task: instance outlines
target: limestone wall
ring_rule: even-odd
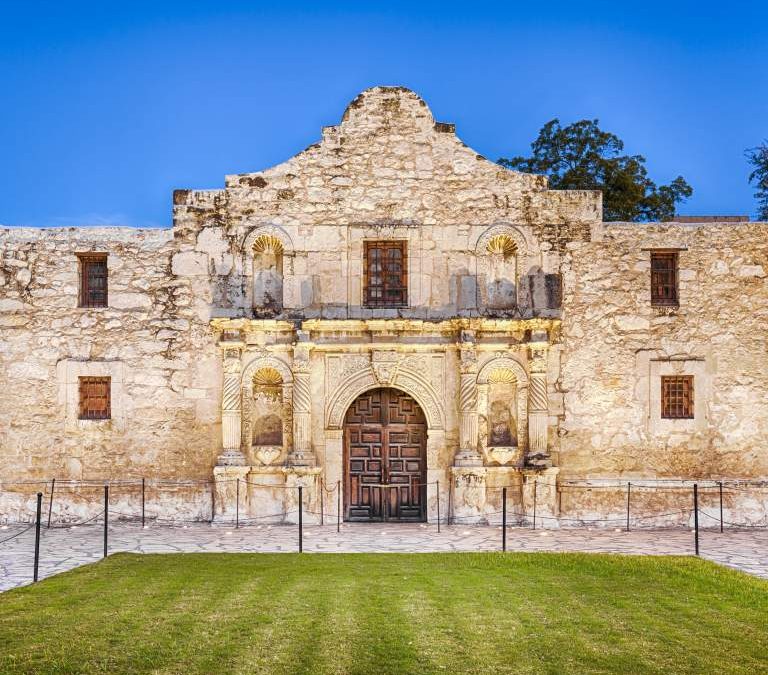
[[[456,136],[453,125],[435,122],[424,102],[414,93],[401,88],[378,87],[364,92],[349,106],[340,125],[324,129],[321,141],[284,163],[261,172],[227,176],[225,190],[175,192],[174,197],[174,229],[179,249],[172,264],[175,272],[202,277],[214,274],[212,294],[220,316],[251,315],[253,292],[253,244],[261,234],[278,239],[283,250],[283,317],[364,318],[374,316],[400,316],[431,319],[487,313],[482,286],[488,275],[484,235],[494,226],[514,237],[520,301],[517,314],[548,310],[546,300],[534,297],[543,281],[529,282],[527,275],[555,273],[567,241],[589,239],[590,227],[600,221],[601,197],[598,192],[548,191],[545,177],[511,172],[477,154]],[[363,241],[367,239],[399,239],[408,241],[409,308],[377,312],[361,307]]]
[[[607,476],[687,478],[768,477],[768,278],[768,223],[682,225],[673,223],[645,224],[608,223],[595,230],[592,242],[570,242],[565,263],[561,361],[562,373],[559,385],[564,394],[559,464],[565,477]],[[649,248],[679,248],[679,308],[657,309],[650,304],[650,257]],[[694,420],[661,420],[659,406],[660,375],[675,373],[694,375],[696,411]]]
[[[173,239],[170,231],[117,228],[20,229],[0,230],[0,281],[3,290],[0,299],[0,461],[2,481],[65,479],[209,477],[218,451],[220,365],[205,314],[197,313],[190,283],[170,274]],[[78,308],[78,252],[108,252],[109,306],[105,308]],[[83,375],[109,375],[112,379],[112,419],[107,421],[77,420],[77,377]],[[12,495],[3,502],[10,511],[18,506]],[[36,487],[15,492],[34,493]]]
[[[483,411],[459,410],[460,380],[492,358],[514,355],[523,374],[534,372],[527,352],[537,340],[534,423],[528,426],[540,446],[550,450],[563,478],[608,477],[768,477],[768,341],[768,224],[602,224],[600,193],[548,190],[546,178],[507,171],[477,154],[457,137],[452,124],[437,122],[419,96],[402,88],[376,87],[352,101],[338,126],[324,128],[319,142],[284,163],[261,172],[227,176],[223,189],[173,193],[173,230],[113,228],[3,229],[0,237],[0,481],[139,477],[209,479],[222,447],[222,359],[218,319],[236,319],[248,325],[245,353],[270,351],[290,373],[299,329],[318,343],[310,356],[311,438],[318,461],[332,483],[341,477],[341,430],[328,428],[329,356],[348,354],[372,359],[372,349],[443,355],[441,370],[424,370],[439,396],[444,425],[430,435],[430,479],[450,482],[450,465],[468,429],[478,428],[482,447],[492,431],[492,416],[519,414],[519,428],[525,438],[528,389],[519,387],[522,378],[480,383]],[[363,242],[374,239],[407,240],[408,307],[374,310],[363,305]],[[659,310],[650,306],[650,248],[680,248],[680,308]],[[695,375],[696,419],[664,421],[658,415],[658,378],[670,372]],[[109,307],[78,309],[78,252],[108,252]],[[77,420],[77,377],[108,374],[113,381],[112,421]],[[564,511],[588,513],[622,504],[618,495],[563,492],[557,498]],[[177,490],[167,501],[168,512],[209,513],[210,495],[196,486]],[[30,509],[36,486],[0,490],[0,517]],[[464,363],[460,334],[477,318],[478,363]],[[354,328],[355,320],[406,319],[398,323]],[[293,438],[286,412],[282,463]],[[289,411],[293,400],[286,393],[272,408]],[[429,334],[438,321],[455,322],[443,333]],[[487,483],[498,489],[503,471],[491,471]],[[504,391],[518,402],[499,406]],[[338,322],[319,331],[313,320]],[[253,428],[239,429],[252,440]]]

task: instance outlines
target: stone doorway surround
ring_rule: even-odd
[[[540,486],[557,480],[557,470],[551,468],[548,426],[549,415],[547,365],[549,346],[560,325],[558,319],[453,319],[434,322],[410,319],[329,320],[315,319],[300,322],[263,319],[214,319],[211,324],[222,355],[222,448],[214,473],[216,480],[217,518],[230,519],[237,510],[232,486],[241,481],[239,516],[294,523],[297,507],[295,486],[304,485],[306,519],[318,517],[321,490],[343,489],[343,419],[350,405],[362,393],[379,387],[396,388],[411,396],[423,410],[427,428],[427,521],[433,521],[439,513],[477,522],[496,522],[501,487],[523,486],[538,476],[538,507],[542,513],[556,513],[556,489],[544,490]],[[251,445],[253,419],[249,408],[254,377],[266,369],[280,391],[283,426],[282,445],[259,448]],[[488,389],[493,381],[511,382],[515,387],[516,443],[514,447],[491,447],[488,432]],[[528,499],[524,488],[507,494],[519,494],[519,503]]]

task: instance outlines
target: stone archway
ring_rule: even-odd
[[[365,392],[356,398],[346,412],[344,419],[343,463],[344,471],[344,521],[378,522],[383,521],[420,522],[426,520],[427,472],[426,437],[427,428],[426,417],[414,398],[399,389],[388,387],[379,387]]]

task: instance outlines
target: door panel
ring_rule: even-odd
[[[397,520],[422,521],[426,518],[425,500],[426,488],[426,420],[416,401],[408,395],[395,389],[377,389],[365,393],[352,404],[345,418],[344,441],[345,491],[346,520],[358,521]]]

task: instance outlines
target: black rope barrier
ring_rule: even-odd
[[[20,536],[36,526],[36,522],[34,522],[28,526],[20,531],[4,539],[0,540],[0,544],[3,544],[12,540]]]

